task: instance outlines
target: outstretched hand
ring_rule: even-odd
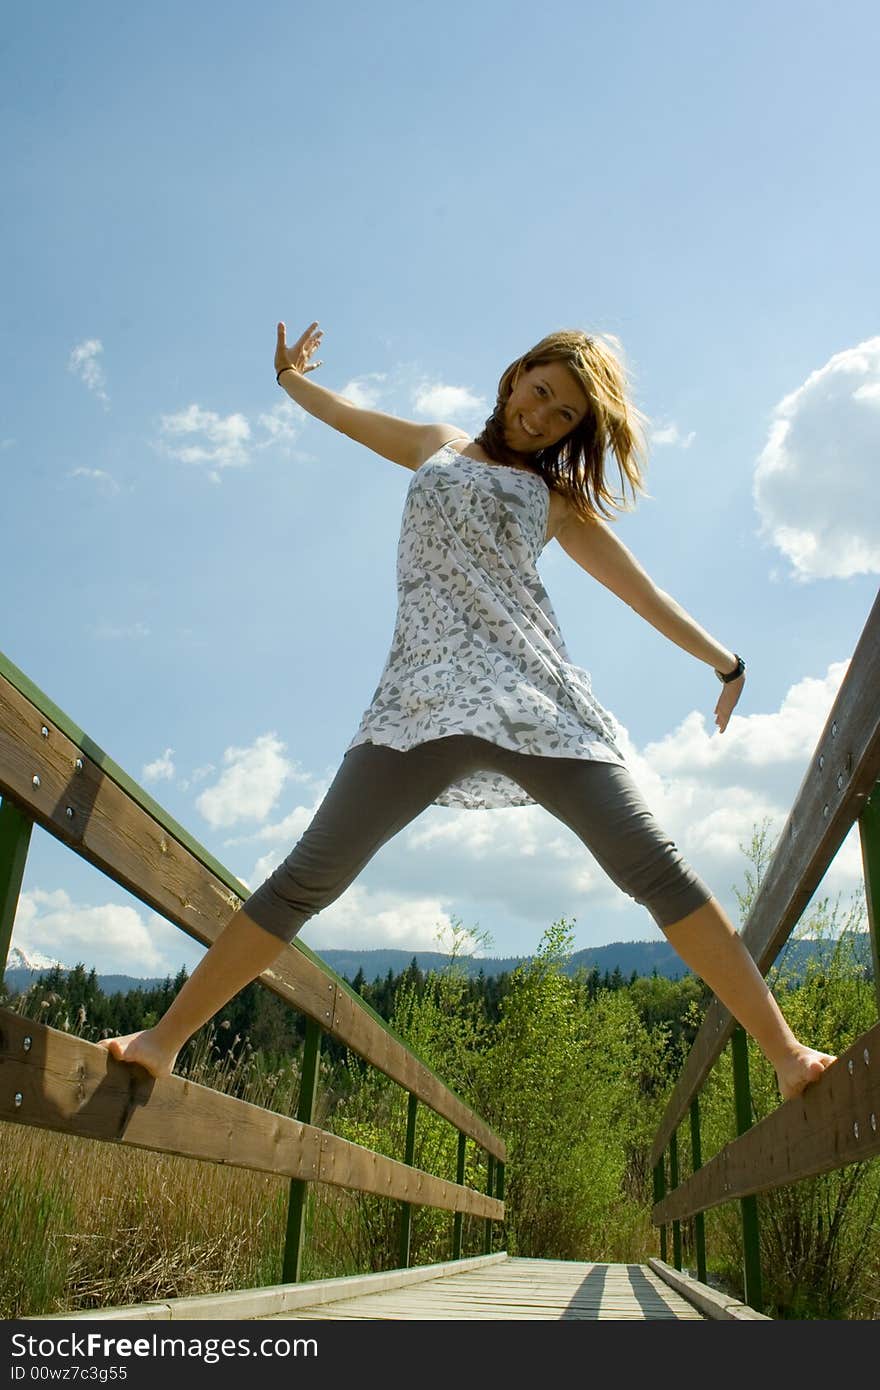
[[[279,322],[277,326],[277,339],[275,355],[275,368],[276,376],[284,367],[290,367],[301,374],[312,371],[323,364],[319,361],[311,362],[310,359],[319,346],[323,335],[316,321],[311,324],[291,347],[286,346],[286,328],[284,322]]]
[[[738,701],[745,683],[745,673],[735,680],[723,685],[721,694],[714,710],[715,720],[719,733],[723,733],[727,726],[732,712]]]

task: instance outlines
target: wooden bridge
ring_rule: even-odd
[[[0,1012],[0,1119],[121,1145],[131,1145],[290,1178],[286,1244],[279,1261],[279,1282],[266,1288],[51,1316],[58,1318],[223,1319],[356,1318],[682,1319],[763,1317],[755,1195],[880,1154],[880,1023],[866,1031],[818,1082],[752,1127],[746,1037],[717,999],[710,1006],[667,1105],[651,1154],[660,1257],[638,1266],[516,1259],[495,1248],[504,1219],[505,1144],[475,1112],[434,1074],[349,986],[296,939],[260,977],[262,984],[306,1017],[306,1036],[297,1117],[281,1115],[175,1076],[156,1082],[142,1071],[117,1062],[101,1047],[3,1008]],[[0,961],[7,958],[33,824],[38,825],[195,939],[210,946],[248,891],[11,662],[0,655]],[[860,829],[876,987],[880,990],[880,787],[880,598],[863,631],[743,930],[743,939],[765,975],[788,939],[854,821]],[[399,1268],[377,1274],[304,1283],[301,1278],[306,1191],[315,1181],[386,1197],[400,1203]],[[398,1161],[345,1140],[314,1125],[321,1035],[334,1038],[404,1088],[409,1098],[405,1151]],[[703,1212],[733,1200],[741,1206],[745,1302],[721,1295],[707,1283]],[[729,1041],[733,1054],[737,1136],[705,1165],[700,1164],[699,1091]],[[418,1106],[444,1117],[459,1132],[455,1181],[419,1170],[413,1164]],[[432,1267],[410,1268],[411,1218],[415,1204],[449,1212],[451,1261]],[[682,1273],[681,1223],[694,1218],[697,1278]],[[462,1257],[464,1217],[483,1222],[483,1255]],[[483,1159],[484,1191],[465,1184],[469,1142]],[[677,1133],[688,1121],[693,1172],[680,1174]]]

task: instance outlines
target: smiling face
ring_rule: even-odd
[[[557,443],[575,429],[585,417],[589,406],[587,396],[577,379],[561,361],[550,361],[522,370],[504,406],[503,416],[505,441],[509,448],[521,453],[533,453]]]

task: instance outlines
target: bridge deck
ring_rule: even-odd
[[[259,1320],[369,1319],[468,1320],[477,1319],[608,1320],[703,1319],[701,1313],[646,1266],[509,1258],[500,1263],[377,1292],[366,1292],[270,1314]]]
[[[710,1318],[767,1320],[762,1314],[652,1257],[647,1265],[513,1258],[499,1252],[428,1266],[176,1298],[148,1303],[29,1317],[25,1321],[88,1320],[96,1319],[165,1321],[198,1320],[469,1320],[703,1320]]]

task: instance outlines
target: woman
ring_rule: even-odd
[[[723,685],[714,718],[722,733],[743,689],[745,663],[711,637],[653,582],[601,518],[625,501],[614,497],[605,480],[606,454],[614,453],[624,487],[644,491],[639,463],[643,418],[629,398],[624,369],[609,342],[577,332],[553,333],[512,364],[501,378],[494,412],[476,440],[447,424],[419,424],[359,407],[308,379],[323,334],[315,322],[288,349],[284,323],[277,324],[276,380],[303,409],[361,444],[412,471],[398,547],[398,616],[389,656],[370,704],[314,819],[290,854],[239,908],[157,1024],[149,1030],[102,1041],[112,1055],[158,1076],[170,1074],[181,1045],[232,997],[269,966],[306,920],[343,893],[380,846],[431,803],[476,808],[540,803],[577,833],[611,878],[649,910],[676,950],[755,1039],[775,1069],[783,1100],[798,1094],[836,1059],[798,1043],[749,953],[720,905],[650,814],[617,746],[615,719],[595,700],[588,673],[571,663],[534,561],[547,541],[554,537],[573,560],[687,652],[712,666]]]

